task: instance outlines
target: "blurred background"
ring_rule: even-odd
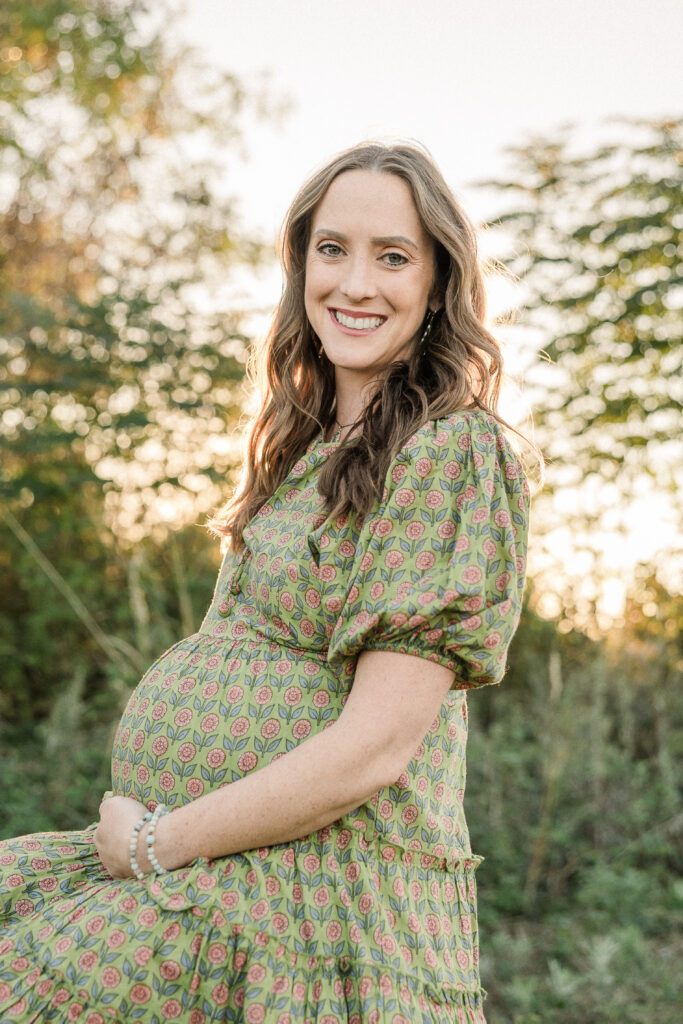
[[[683,745],[681,688],[681,344],[683,329],[683,79],[680,56],[683,10],[678,3],[499,0],[351,0],[336,2],[61,0],[3,0],[0,17],[0,836],[85,825],[94,819],[109,778],[109,748],[122,706],[143,670],[172,643],[197,629],[210,599],[220,554],[203,523],[236,484],[246,419],[255,400],[243,378],[251,344],[264,334],[282,285],[274,245],[287,205],[304,178],[337,151],[366,137],[418,139],[429,147],[478,230],[489,291],[488,327],[501,341],[509,374],[500,411],[541,446],[549,460],[546,485],[534,500],[527,600],[503,685],[471,694],[467,806],[474,850],[487,857],[478,871],[483,980],[489,1024],[668,1024],[681,1019],[682,920],[680,759]]]

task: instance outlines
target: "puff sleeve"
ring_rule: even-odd
[[[378,509],[362,521],[348,592],[330,639],[327,662],[338,672],[353,672],[356,657],[363,650],[389,650],[425,658],[455,670],[453,689],[468,689],[500,682],[504,674],[508,647],[518,624],[525,580],[530,490],[520,461],[497,419],[481,411],[461,411],[425,424],[410,438],[391,463]]]

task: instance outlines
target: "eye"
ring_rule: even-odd
[[[330,242],[331,243],[324,243],[318,246],[316,251],[329,256],[335,256],[339,255],[342,251],[341,247],[338,244]],[[337,250],[331,253],[329,250]]]
[[[408,259],[403,254],[396,252],[391,252],[383,254],[382,259],[386,261],[388,266],[395,267],[399,267],[408,263]]]

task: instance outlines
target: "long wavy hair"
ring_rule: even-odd
[[[326,358],[308,320],[304,303],[305,267],[314,212],[334,179],[346,171],[361,169],[395,175],[408,184],[422,225],[435,245],[435,280],[432,292],[441,303],[425,345],[415,345],[408,359],[394,362],[387,369],[357,423],[359,432],[335,447],[319,474],[318,487],[326,514],[369,513],[382,491],[390,461],[410,436],[427,421],[463,409],[483,409],[529,444],[543,466],[540,450],[496,413],[503,367],[500,345],[485,327],[486,295],[474,228],[450,190],[428,151],[415,145],[366,142],[343,151],[310,178],[297,193],[287,213],[280,237],[280,257],[285,277],[283,293],[260,351],[253,356],[248,373],[260,383],[262,403],[250,426],[242,481],[234,496],[211,520],[209,527],[228,538],[233,551],[243,546],[243,529],[276,490],[313,438],[333,425],[335,413],[334,365]]]

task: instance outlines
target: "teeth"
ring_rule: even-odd
[[[363,318],[347,316],[336,310],[334,312],[335,317],[339,323],[348,328],[363,330],[373,329],[377,327],[383,322],[383,318],[379,317],[369,317]]]

